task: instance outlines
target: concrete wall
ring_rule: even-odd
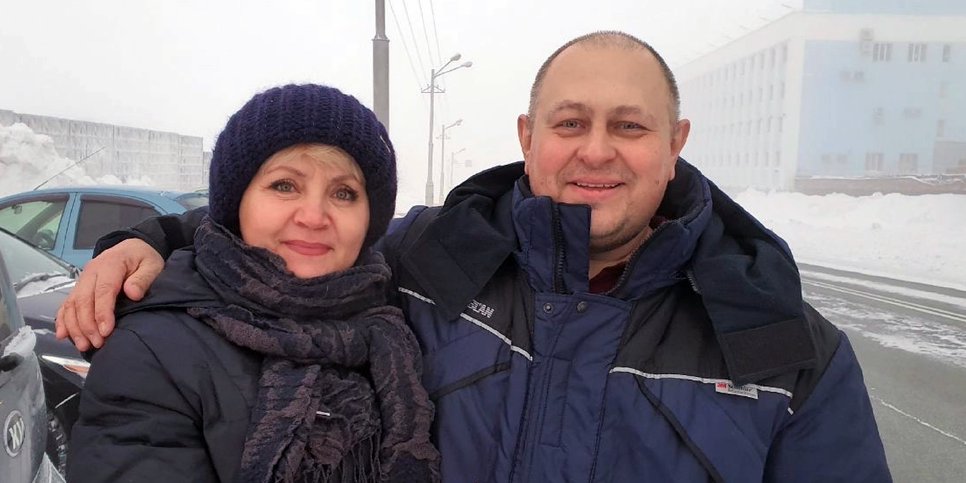
[[[201,137],[115,125],[28,114],[21,114],[6,110],[0,110],[0,124],[9,125],[18,122],[24,123],[36,133],[51,136],[59,155],[78,161],[87,158],[79,164],[94,178],[111,174],[123,180],[150,177],[155,185],[162,188],[190,191],[207,185],[207,168],[203,156],[203,141]]]

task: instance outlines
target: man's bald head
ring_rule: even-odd
[[[528,115],[529,122],[533,122],[537,100],[545,77],[554,60],[563,52],[569,48],[576,45],[599,48],[619,48],[632,50],[636,49],[648,51],[658,62],[664,75],[670,95],[670,115],[672,123],[678,121],[680,114],[680,99],[679,90],[673,74],[664,59],[647,43],[629,34],[618,31],[597,31],[575,38],[561,46],[547,58],[538,71],[530,92]]]

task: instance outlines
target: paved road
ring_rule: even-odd
[[[966,482],[966,292],[806,265],[801,265],[806,298],[822,313],[848,334],[862,365],[894,479],[898,482]]]

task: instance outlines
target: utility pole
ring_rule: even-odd
[[[459,119],[448,126],[445,123],[441,125],[441,154],[440,158],[441,162],[439,181],[439,199],[441,205],[445,200],[445,184],[444,169],[446,161],[445,156],[445,147],[446,133],[448,129],[461,125],[463,119]]]
[[[429,136],[428,147],[428,163],[427,180],[425,190],[425,202],[426,206],[433,206],[434,188],[432,179],[433,165],[433,139],[434,117],[434,95],[437,89],[435,85],[436,70],[431,68],[430,84],[428,88],[428,92],[430,96]]]
[[[434,197],[434,188],[432,179],[433,167],[433,146],[434,114],[434,96],[437,92],[441,93],[445,92],[436,86],[435,80],[439,77],[455,70],[462,68],[468,68],[472,66],[472,62],[467,61],[457,66],[446,69],[451,63],[460,60],[461,56],[458,52],[452,56],[445,64],[438,69],[431,69],[431,73],[429,86],[421,91],[424,93],[430,93],[430,99],[429,133],[428,148],[428,160],[427,177],[425,197],[425,202],[427,206],[432,206]]]
[[[375,4],[376,16],[376,33],[373,39],[373,76],[374,110],[377,117],[389,132],[389,40],[385,33],[385,0],[376,0]]]

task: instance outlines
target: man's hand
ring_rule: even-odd
[[[70,336],[77,349],[83,352],[93,347],[100,348],[106,337],[113,331],[115,323],[114,311],[116,299],[123,286],[124,294],[132,300],[140,300],[164,267],[164,260],[151,246],[139,239],[128,239],[103,252],[87,264],[70,294],[58,310],[56,321],[56,335],[60,340]]]

